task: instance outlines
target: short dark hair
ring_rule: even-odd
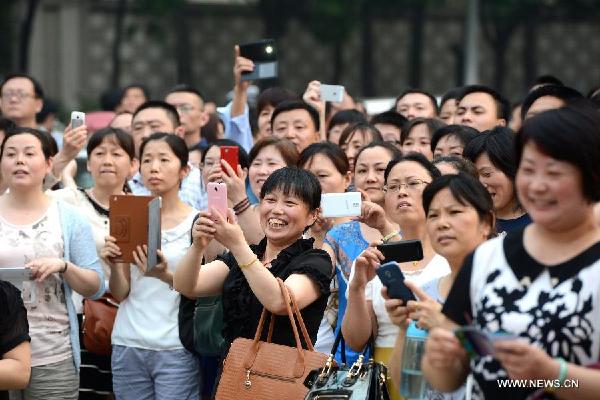
[[[440,176],[441,174],[437,167],[423,155],[420,153],[411,152],[411,153],[404,155],[396,157],[389,162],[385,170],[384,175],[384,181],[387,185],[387,181],[392,169],[398,164],[402,162],[410,161],[415,162],[421,165],[427,172],[432,179]]]
[[[523,101],[521,108],[521,118],[524,120],[528,110],[536,100],[542,97],[548,96],[560,99],[561,100],[566,103],[573,99],[583,98],[584,96],[578,91],[572,88],[562,85],[547,84],[529,92]]]
[[[454,100],[458,100],[463,90],[463,87],[455,87],[445,92],[440,101],[440,109],[447,101],[452,99]]]
[[[278,104],[273,112],[271,119],[271,126],[272,128],[275,119],[280,113],[294,110],[301,109],[307,111],[314,125],[316,133],[320,130],[319,115],[316,109],[309,104],[303,101],[291,100],[286,100]]]
[[[189,158],[189,152],[184,140],[178,136],[170,133],[162,132],[156,132],[142,140],[139,152],[140,168],[141,166],[141,162],[144,151],[147,144],[152,141],[165,141],[169,146],[173,152],[180,161],[181,168],[187,167]]]
[[[467,143],[480,133],[474,128],[463,125],[453,124],[451,125],[447,125],[437,129],[431,138],[431,151],[434,152],[437,145],[439,141],[443,138],[447,136],[451,136],[456,137],[463,145],[463,149]]]
[[[428,97],[434,109],[435,115],[438,115],[439,111],[437,100],[432,94],[426,91],[419,89],[409,88],[401,93],[396,99],[394,103],[395,106],[397,106],[398,102],[405,96],[409,94],[422,94]]]
[[[498,126],[490,130],[482,132],[473,138],[465,147],[462,155],[474,163],[482,154],[486,154],[493,165],[501,171],[514,183],[517,165],[514,151],[515,135],[513,131],[505,127]]]
[[[278,104],[284,101],[301,100],[300,96],[296,93],[288,89],[281,87],[271,87],[261,92],[257,98],[257,114],[260,114],[261,111],[268,106],[270,106],[274,108],[278,106]]]
[[[400,141],[402,145],[409,136],[410,132],[417,126],[422,124],[426,126],[431,139],[433,136],[434,132],[441,128],[447,126],[444,122],[436,118],[415,118],[408,122],[405,128],[401,132],[401,136]]]
[[[39,124],[43,123],[50,114],[55,114],[55,116],[58,112],[58,107],[55,101],[54,101],[50,99],[44,99],[43,105],[41,110],[36,115],[35,120],[36,118],[36,123]]]
[[[379,140],[378,141],[374,141],[364,146],[359,150],[355,156],[354,169],[356,169],[358,163],[357,162],[359,158],[365,150],[372,149],[378,147],[380,147],[388,151],[390,155],[392,160],[401,157],[401,153],[399,149],[394,145],[388,142],[383,141]]]
[[[196,88],[191,85],[184,83],[180,83],[171,88],[165,95],[165,97],[169,95],[170,94],[179,92],[190,93],[195,95],[199,97],[200,100],[202,105],[204,104],[204,97],[202,93]]]
[[[150,94],[146,86],[142,84],[138,83],[132,83],[122,88],[120,95],[119,103],[122,101],[128,90],[136,88],[140,89],[143,93],[146,99],[150,99]]]
[[[485,221],[489,224],[491,229],[490,237],[494,236],[495,229],[494,225],[495,217],[492,198],[487,190],[479,180],[472,176],[461,171],[455,175],[444,175],[437,177],[429,184],[425,187],[422,197],[423,207],[427,216],[432,202],[437,194],[444,189],[448,189],[452,195],[461,205],[474,207],[481,221]]]
[[[544,85],[548,85],[563,86],[564,84],[562,81],[555,76],[550,74],[543,74],[545,75],[541,75],[536,78],[531,86]]]
[[[268,177],[261,188],[260,195],[261,200],[267,195],[272,192],[280,190],[286,195],[290,195],[298,197],[304,203],[305,203],[310,211],[314,211],[320,206],[321,194],[321,187],[317,178],[311,173],[305,170],[297,168],[296,166],[286,166],[275,171]]]
[[[474,164],[470,160],[462,157],[450,155],[448,156],[441,156],[433,159],[432,163],[433,163],[437,168],[438,164],[446,163],[451,165],[459,171],[470,175],[478,179],[479,174]]]
[[[473,93],[486,93],[491,96],[494,100],[496,104],[496,112],[497,118],[503,119],[508,122],[510,119],[510,113],[511,113],[509,101],[505,98],[497,91],[487,86],[481,85],[470,85],[462,88],[459,98],[457,100],[459,103],[466,96]]]
[[[107,127],[94,132],[88,141],[86,149],[89,158],[95,148],[102,144],[102,143],[106,137],[114,138],[114,142],[126,152],[130,159],[135,158],[135,148],[133,138],[132,136],[121,129],[117,128]]]
[[[137,115],[137,114],[143,110],[151,108],[158,108],[163,110],[166,114],[169,119],[172,123],[175,129],[181,125],[179,115],[176,108],[170,104],[160,100],[150,100],[145,102],[138,107],[133,114],[133,120]]]
[[[373,116],[370,121],[370,125],[381,124],[388,124],[397,127],[400,131],[404,130],[405,126],[408,122],[408,119],[394,110],[389,110]]]
[[[23,73],[12,73],[7,75],[6,75],[0,84],[0,92],[1,92],[5,84],[9,81],[16,78],[23,78],[28,79],[32,83],[34,90],[34,97],[40,99],[44,100],[44,92],[40,83],[33,76]]]
[[[115,111],[121,102],[121,98],[123,97],[123,93],[122,89],[111,88],[106,90],[101,93],[99,100],[100,106],[102,111]]]
[[[338,144],[340,146],[348,142],[354,134],[357,131],[362,133],[363,135],[370,134],[371,138],[370,139],[371,142],[379,142],[383,141],[382,136],[378,129],[371,124],[366,122],[358,122],[360,123],[355,123],[348,126],[343,130],[340,136]]]
[[[318,143],[314,143],[305,148],[300,155],[300,157],[297,164],[299,168],[304,168],[307,163],[313,159],[318,154],[322,154],[330,160],[338,172],[343,176],[347,174],[350,168],[348,159],[346,155],[339,146],[329,142],[320,142]]]
[[[249,158],[248,154],[242,146],[237,142],[233,140],[229,139],[218,139],[207,146],[202,152],[201,158],[201,162],[204,163],[207,154],[209,150],[213,147],[230,146],[234,146],[238,148],[238,161],[240,166],[244,169],[249,168]]]
[[[600,113],[592,106],[584,103],[568,105],[558,109],[549,110],[532,117],[526,120],[516,139],[515,148],[516,162],[520,164],[524,146],[532,141],[542,152],[555,159],[567,162],[575,166],[579,171],[582,177],[582,189],[584,197],[591,202],[596,202],[600,201],[600,154]]]
[[[15,136],[24,134],[28,134],[32,135],[38,139],[41,145],[42,151],[46,160],[53,156],[57,153],[56,142],[52,143],[53,139],[51,135],[47,132],[32,128],[24,127],[14,127],[14,128],[6,132],[4,138],[0,147],[0,159],[3,157],[5,145],[8,139]]]
[[[330,120],[327,129],[327,139],[329,139],[329,132],[334,126],[338,125],[347,124],[351,124],[359,122],[366,122],[366,119],[364,115],[358,111],[353,109],[349,109],[345,110],[341,110],[334,114]]]
[[[293,143],[286,139],[271,137],[266,137],[255,143],[249,154],[249,163],[250,165],[265,147],[272,146],[278,150],[282,157],[286,165],[297,165],[299,156],[296,146]]]

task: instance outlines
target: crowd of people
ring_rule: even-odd
[[[298,306],[315,350],[329,354],[337,335],[343,335],[347,348],[336,351],[335,360],[355,360],[372,341],[372,358],[388,366],[390,398],[401,399],[403,350],[411,329],[425,330],[427,338],[421,361],[427,399],[593,399],[600,390],[600,207],[600,89],[595,88],[586,96],[548,75],[536,80],[521,103],[513,106],[491,87],[474,85],[451,89],[439,99],[424,90],[410,89],[399,95],[391,110],[371,116],[346,92],[341,103],[326,103],[320,96],[321,82],[311,81],[302,95],[278,86],[263,90],[254,103],[249,103],[249,83],[240,77],[255,66],[236,52],[233,70],[233,98],[225,107],[214,107],[196,87],[178,84],[161,98],[152,98],[143,85],[129,85],[118,92],[106,124],[92,128],[91,122],[56,133],[40,122],[45,92],[34,77],[19,73],[5,76],[0,84],[0,268],[29,267],[33,279],[19,289],[0,279],[0,399],[209,399],[216,391],[229,347],[236,338],[254,338],[263,308],[275,315],[270,339],[279,345],[296,346],[278,279],[282,279]],[[112,195],[148,195],[161,197],[159,264],[148,269],[148,247],[138,247],[133,253],[133,264],[114,261],[123,254],[109,227],[110,200]],[[422,244],[423,259],[397,264],[416,300],[392,299],[376,272],[385,257],[377,245],[415,239]],[[103,297],[107,293],[119,303],[111,338],[112,354],[96,354],[81,344],[85,302]],[[322,193],[361,192],[360,217],[324,217],[320,207]],[[454,329],[467,326],[508,336],[494,342],[492,354],[473,356],[459,339]],[[202,323],[201,300],[216,299],[222,314],[207,328],[223,342],[214,353],[197,340]],[[227,212],[209,206],[207,187],[216,182],[227,186]],[[555,381],[553,386],[501,386],[500,380]],[[233,166],[221,158],[221,146],[236,146],[239,164]],[[89,172],[93,185],[78,188],[76,175]],[[85,172],[75,161],[82,151],[86,156]],[[566,380],[578,381],[577,388],[565,385]]]

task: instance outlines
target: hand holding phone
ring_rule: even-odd
[[[518,336],[504,332],[496,332],[494,333],[486,332],[479,328],[472,326],[465,326],[454,329],[454,334],[465,349],[471,358],[478,356],[480,357],[487,356],[495,356],[494,342],[501,340],[510,340],[517,339]]]
[[[403,300],[404,304],[411,300],[416,301],[417,299],[413,293],[406,285],[404,281],[405,279],[403,274],[397,262],[392,261],[381,265],[376,271],[377,274],[383,285],[386,286],[388,295],[391,298]]]
[[[274,39],[265,39],[261,41],[239,45],[239,52],[240,56],[251,60],[254,64],[254,68],[251,72],[245,71],[241,73],[241,81],[267,79],[276,78],[278,66],[276,45]]]
[[[71,128],[74,129],[85,124],[85,113],[77,111],[73,111],[71,114]]]

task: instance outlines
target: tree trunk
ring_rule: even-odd
[[[189,49],[191,49],[187,19],[185,5],[181,5],[175,12],[173,21],[175,29],[176,41],[175,52],[176,52],[175,56],[177,68],[177,76],[178,82],[183,83],[194,84],[192,74],[191,61],[189,57]]]
[[[363,97],[369,97],[374,96],[375,88],[374,90],[375,72],[373,62],[373,27],[371,9],[366,1],[362,11],[362,31],[361,29],[362,63],[361,75]]]
[[[536,56],[537,40],[537,25],[535,21],[530,21],[530,23],[524,24],[523,64],[524,70],[524,87],[528,87],[533,82],[537,75],[537,60]]]
[[[504,86],[506,75],[506,63],[505,56],[514,30],[514,26],[499,29],[496,35],[497,39],[494,44],[494,58],[496,69],[495,67],[494,82],[494,87],[498,92],[503,93],[504,91]]]
[[[331,82],[337,84],[342,81],[343,67],[343,51],[342,42],[336,41],[333,45],[333,67],[332,78]]]
[[[115,24],[115,35],[112,48],[112,67],[111,82],[112,88],[118,88],[120,85],[121,63],[120,51],[123,40],[124,22],[125,21],[126,7],[127,0],[119,0],[117,6]]]
[[[411,31],[411,39],[409,55],[409,75],[408,79],[409,85],[414,88],[421,88],[422,72],[422,52],[424,35],[425,15],[425,7],[420,4],[415,6],[412,16]]]
[[[18,69],[23,72],[27,72],[29,64],[29,48],[35,15],[37,8],[39,4],[39,0],[28,0],[27,5],[27,9],[25,17],[21,29],[21,37],[19,51],[19,58]]]

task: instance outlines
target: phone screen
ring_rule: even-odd
[[[400,241],[378,245],[377,247],[383,254],[385,258],[384,262],[394,261],[400,263],[405,262],[418,261],[424,259],[422,245],[420,240],[402,240]]]

